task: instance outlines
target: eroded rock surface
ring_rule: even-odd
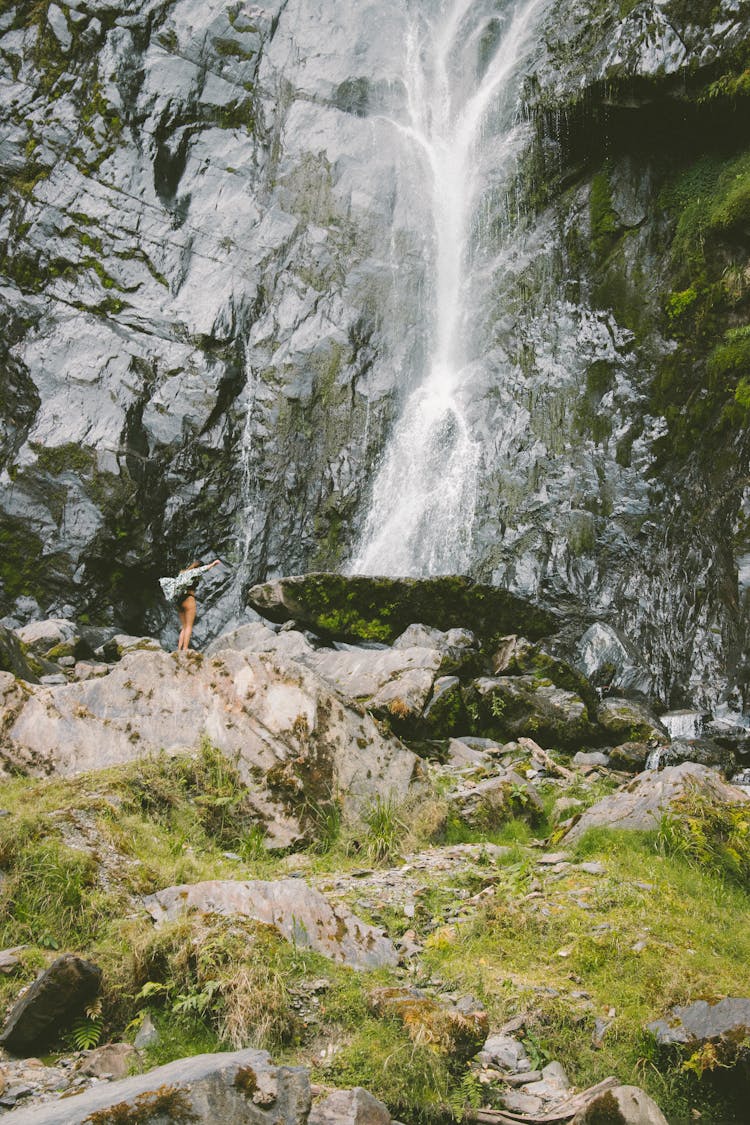
[[[272,925],[288,940],[303,948],[309,948],[357,969],[370,969],[397,964],[398,956],[392,943],[376,928],[362,921],[341,905],[331,905],[325,896],[300,879],[287,879],[274,882],[251,881],[247,882],[215,881],[183,885],[165,889],[145,898],[145,905],[157,923],[172,919],[189,910],[227,915],[242,915]]]
[[[110,1083],[100,1083],[83,1093],[41,1106],[11,1110],[3,1119],[15,1125],[104,1125],[114,1120],[220,1120],[227,1125],[245,1125],[249,1119],[263,1125],[305,1125],[311,1105],[309,1074],[303,1067],[274,1067],[265,1051],[243,1050],[235,1052],[193,1056],[155,1069],[148,1073]]]
[[[6,766],[42,776],[49,773],[65,776],[134,760],[148,753],[197,749],[204,736],[236,762],[241,777],[249,787],[261,821],[266,825],[270,842],[283,847],[299,837],[312,803],[340,799],[345,812],[357,812],[362,802],[377,794],[403,796],[414,775],[417,760],[396,738],[380,731],[371,717],[344,703],[313,671],[275,657],[230,651],[209,657],[140,651],[124,657],[106,677],[57,686],[32,688],[10,678],[0,684],[4,688],[0,753]]]
[[[646,771],[638,775],[628,784],[589,808],[567,834],[565,842],[570,842],[580,837],[588,828],[601,826],[619,829],[651,830],[658,827],[661,816],[674,801],[687,794],[694,792],[709,800],[734,803],[744,803],[750,798],[741,790],[724,782],[716,772],[707,767],[695,763],[687,762],[673,767],[668,767],[660,772]]]

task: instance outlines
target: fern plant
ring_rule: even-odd
[[[88,1050],[97,1046],[101,1039],[104,1024],[101,999],[97,999],[85,1009],[85,1013],[73,1022],[70,1035],[73,1044],[76,1050]]]

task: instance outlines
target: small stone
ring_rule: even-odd
[[[531,1069],[526,1051],[522,1043],[510,1035],[498,1034],[490,1037],[486,1040],[479,1054],[478,1058],[481,1064],[487,1066],[493,1066],[512,1072],[518,1072],[522,1069],[522,1065],[526,1064],[524,1068],[527,1072]]]
[[[559,1062],[553,1061],[545,1066],[542,1071],[543,1079],[560,1090],[566,1090],[570,1088],[570,1082],[564,1069]]]
[[[542,1099],[527,1094],[519,1091],[512,1090],[502,1095],[501,1101],[505,1108],[514,1113],[520,1114],[533,1115],[539,1113],[543,1106]]]
[[[145,1050],[158,1044],[160,1040],[160,1036],[158,1030],[152,1020],[150,1013],[146,1013],[144,1018],[134,1040],[134,1047],[138,1050]]]
[[[126,1043],[112,1043],[89,1051],[81,1062],[77,1069],[84,1075],[99,1078],[113,1078],[118,1079],[126,1077],[139,1062],[138,1052],[135,1047]]]
[[[349,1090],[336,1090],[323,1100],[314,1105],[308,1117],[308,1125],[391,1125],[391,1116],[386,1106],[363,1088],[357,1087]]]
[[[606,868],[602,863],[594,861],[587,861],[576,865],[579,870],[592,875],[602,875],[606,874]]]
[[[558,864],[563,863],[569,860],[569,854],[566,852],[557,852],[553,853],[546,853],[537,859],[537,864],[541,866],[554,866]]]

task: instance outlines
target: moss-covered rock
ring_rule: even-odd
[[[578,748],[583,745],[595,744],[600,734],[589,719],[585,703],[578,695],[556,687],[550,681],[530,676],[486,677],[475,680],[464,692],[466,710],[471,718],[474,733],[504,740],[529,737],[546,747]]]
[[[42,664],[26,651],[25,647],[11,631],[0,625],[0,671],[10,672],[14,675],[30,682],[38,682],[38,677]]]
[[[391,643],[411,624],[417,622],[444,630],[459,626],[470,629],[484,640],[515,630],[533,638],[544,636],[555,630],[559,623],[555,614],[503,589],[479,584],[464,576],[450,576],[424,579],[348,576],[330,573],[314,573],[280,579],[253,587],[247,597],[252,608],[272,621],[296,620],[320,635],[342,640]]]

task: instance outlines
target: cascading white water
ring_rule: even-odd
[[[355,573],[425,575],[469,570],[481,448],[468,423],[463,401],[469,361],[467,336],[468,284],[471,274],[471,229],[482,181],[480,170],[483,132],[490,110],[499,108],[500,125],[493,130],[493,179],[496,183],[512,165],[517,146],[518,87],[522,61],[532,45],[533,32],[546,0],[512,0],[503,12],[487,0],[450,0],[436,17],[416,19],[406,47],[407,122],[391,122],[420,154],[428,181],[428,213],[435,239],[434,322],[425,377],[407,399],[374,481],[371,504],[359,550],[349,569]],[[498,16],[504,21],[491,60],[482,59],[482,45],[498,27]]]

